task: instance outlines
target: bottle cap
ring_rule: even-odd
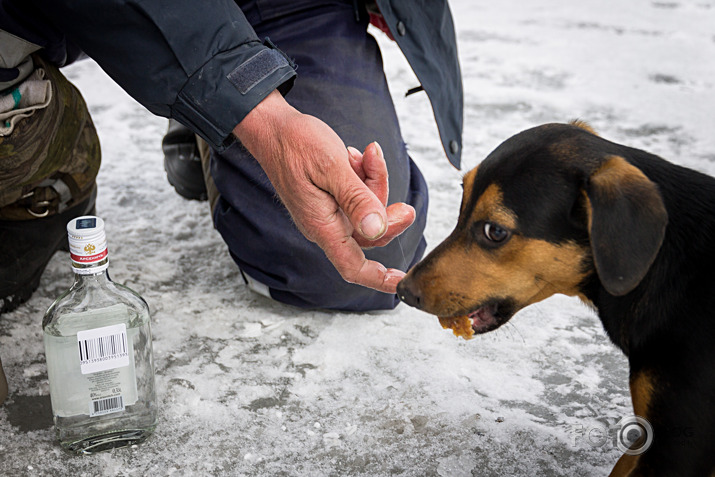
[[[102,271],[108,267],[108,261],[107,244],[103,220],[95,216],[83,216],[71,220],[67,225],[68,237],[70,253],[73,269],[75,273],[84,274],[96,273]]]

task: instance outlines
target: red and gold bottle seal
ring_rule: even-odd
[[[84,274],[97,273],[107,268],[108,264],[107,242],[104,227],[104,223],[101,218],[93,216],[82,216],[72,220],[67,225],[70,255],[74,272]]]

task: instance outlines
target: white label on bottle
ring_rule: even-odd
[[[91,401],[89,413],[90,417],[98,416],[118,412],[124,411],[125,409],[122,395],[115,396]]]
[[[129,365],[129,349],[127,339],[126,325],[122,323],[115,325],[77,332],[77,336],[81,370],[81,374],[89,374],[122,367]]]

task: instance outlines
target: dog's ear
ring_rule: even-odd
[[[656,185],[645,176],[641,170],[630,164],[623,157],[612,156],[607,158],[590,177],[586,187],[588,223],[591,245],[597,272],[601,282],[608,292],[616,296],[624,295],[631,291],[640,283],[655,259],[663,240],[668,217],[661,195]]]

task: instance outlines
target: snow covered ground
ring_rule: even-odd
[[[11,389],[10,399],[0,409],[0,475],[53,475],[440,476],[597,476],[606,474],[619,455],[610,426],[631,413],[626,360],[608,341],[595,314],[575,300],[557,296],[523,311],[502,329],[466,342],[441,329],[436,318],[402,305],[392,312],[347,314],[295,310],[247,291],[218,234],[212,228],[206,204],[182,200],[165,181],[160,143],[167,121],[150,115],[109,80],[94,63],[86,61],[65,70],[87,98],[103,144],[104,162],[99,178],[98,212],[107,222],[113,278],[138,290],[152,309],[160,421],[155,435],[142,446],[86,457],[65,455],[54,441],[40,324],[43,312],[72,279],[66,254],[54,256],[34,297],[14,312],[0,317],[0,351]],[[454,0],[451,4],[457,26],[465,89],[464,171],[479,163],[500,142],[520,130],[545,122],[585,119],[606,138],[653,152],[675,162],[715,175],[715,0],[588,0],[577,2],[550,0]],[[384,52],[386,69],[411,153],[425,173],[432,193],[427,237],[432,248],[454,227],[460,195],[460,174],[444,159],[425,95],[402,96],[417,83],[396,47],[376,32]]]

